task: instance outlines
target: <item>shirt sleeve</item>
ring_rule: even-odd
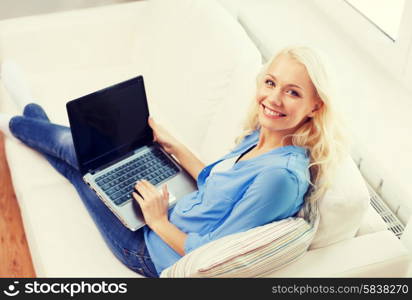
[[[192,232],[188,233],[185,243],[185,253],[188,253],[204,244],[230,234],[240,232],[278,220],[286,218],[293,214],[297,204],[297,199],[299,195],[299,184],[297,176],[287,169],[279,168],[265,171],[257,175],[252,183],[246,191],[243,196],[234,206],[230,214],[215,230],[204,235]]]

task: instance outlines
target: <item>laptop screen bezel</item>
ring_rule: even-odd
[[[128,144],[124,145],[123,149],[127,148],[133,150],[120,150],[115,153],[110,153],[93,160],[86,163],[79,153],[81,137],[81,133],[73,129],[74,115],[79,111],[75,108],[81,103],[97,96],[100,97],[106,93],[115,93],[120,89],[136,84],[141,86],[142,99],[138,100],[144,102],[143,105],[146,111],[135,111],[137,117],[149,117],[149,111],[144,84],[143,75],[138,76],[130,79],[110,86],[92,93],[70,101],[66,103],[66,108],[70,125],[75,150],[78,163],[79,170],[82,176],[88,173],[93,173],[126,157],[133,154],[134,150],[146,145],[151,145],[153,142],[153,132],[149,125],[145,128],[145,137],[146,138],[132,141]]]

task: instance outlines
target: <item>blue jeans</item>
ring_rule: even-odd
[[[146,277],[159,277],[148,252],[145,242],[142,228],[134,232],[125,227],[110,210],[84,182],[79,171],[71,134],[71,128],[51,123],[43,109],[37,104],[32,103],[25,106],[22,116],[16,116],[11,119],[9,124],[10,130],[14,136],[30,147],[40,152],[56,170],[69,180],[74,186],[92,218],[97,226],[106,243],[117,258],[130,269]]]

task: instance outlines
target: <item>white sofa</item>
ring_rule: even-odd
[[[142,74],[144,74],[150,113],[207,164],[228,151],[240,129],[242,118],[253,95],[256,75],[261,66],[261,55],[240,24],[215,1],[197,1],[184,12],[178,5],[191,0],[165,1],[163,6],[157,1],[143,1],[75,11],[14,19],[0,22],[0,60],[11,59],[19,63],[26,74],[35,96],[54,122],[68,125],[65,102],[114,83]],[[6,139],[6,153],[36,273],[40,277],[140,277],[120,263],[108,249],[74,188],[37,153],[14,139]],[[375,211],[370,206],[358,230],[349,233],[350,237],[323,247],[313,247],[301,258],[283,269],[272,272],[269,277],[405,277],[409,262],[408,252],[397,238],[390,232]],[[0,111],[19,113],[4,88],[0,86]]]

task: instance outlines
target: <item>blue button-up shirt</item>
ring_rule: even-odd
[[[169,220],[188,235],[184,247],[186,254],[204,244],[230,234],[246,231],[252,228],[295,215],[299,210],[303,203],[304,196],[308,188],[309,170],[308,172],[309,158],[307,149],[296,146],[289,146],[279,147],[250,159],[237,162],[229,170],[209,174],[213,166],[225,159],[239,155],[257,144],[260,132],[256,130],[249,135],[229,153],[217,161],[205,167],[199,174],[197,180],[198,190],[183,197],[169,211]],[[153,231],[146,225],[144,231],[145,241],[152,260],[159,275],[164,270],[182,257],[168,245]]]

